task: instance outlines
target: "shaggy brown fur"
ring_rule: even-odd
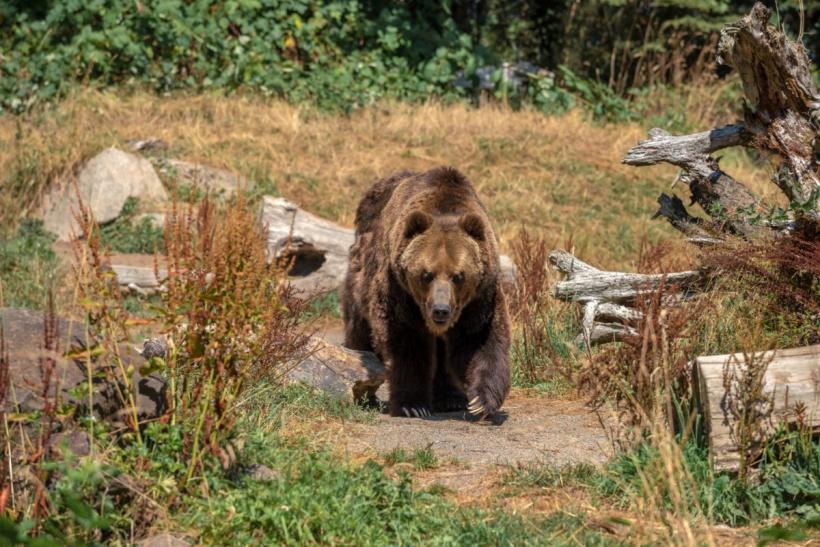
[[[470,182],[455,169],[442,167],[423,173],[400,173],[376,183],[361,201],[356,214],[356,239],[350,251],[350,263],[343,294],[346,345],[353,349],[374,351],[390,368],[390,415],[425,416],[433,408],[446,411],[468,408],[475,414],[491,415],[500,408],[510,389],[509,357],[510,327],[504,295],[500,287],[498,246],[488,216]]]

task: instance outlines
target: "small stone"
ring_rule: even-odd
[[[165,358],[167,351],[167,341],[163,338],[146,339],[143,344],[142,356],[146,359],[150,359],[153,357]]]
[[[66,431],[58,434],[51,440],[51,444],[61,453],[66,449],[76,456],[82,457],[90,454],[90,437],[85,431]]]
[[[248,470],[247,475],[252,479],[256,481],[278,481],[282,476],[280,472],[261,464],[251,466]]]
[[[132,151],[139,152],[146,154],[153,154],[167,151],[169,145],[161,139],[152,137],[151,138],[141,139],[129,139],[127,142]]]
[[[151,536],[137,543],[141,547],[187,547],[191,544],[187,540],[169,533],[165,532]]]
[[[384,383],[387,377],[387,369],[373,352],[352,350],[314,338],[313,344],[308,352],[308,356],[287,372],[286,379],[291,382],[300,382],[317,388],[332,396],[352,402],[372,401],[375,397],[377,389]]]

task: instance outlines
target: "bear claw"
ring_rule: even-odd
[[[402,406],[401,409],[403,413],[407,417],[426,418],[431,417],[430,411],[423,407],[418,407],[412,406],[408,407],[406,406]]]
[[[477,416],[486,414],[485,410],[485,406],[479,400],[479,396],[476,396],[469,402],[467,410],[471,415]]]

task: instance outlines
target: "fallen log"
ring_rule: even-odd
[[[671,305],[701,288],[704,278],[702,272],[690,271],[662,274],[644,274],[602,271],[578,259],[566,251],[554,250],[549,253],[550,263],[567,276],[553,287],[553,295],[562,300],[576,302],[584,306],[584,315],[582,323],[582,333],[575,339],[578,345],[585,344],[587,348],[599,344],[622,341],[638,333],[632,326],[643,318],[641,311],[628,306],[638,298],[658,289],[661,285],[676,288],[677,292],[665,299],[664,304]]]
[[[573,278],[560,282],[556,285],[553,291],[554,296],[563,300],[568,300],[584,303],[594,301],[621,302],[629,302],[634,301],[636,297],[658,289],[662,283],[668,286],[674,285],[683,290],[700,282],[702,275],[697,271],[676,272],[667,274],[644,274],[600,271],[576,274]]]
[[[299,294],[308,297],[335,290],[341,286],[347,271],[348,252],[355,239],[354,231],[306,212],[293,202],[285,199],[265,196],[262,201],[260,220],[268,229],[268,260],[280,260],[289,265],[289,277],[291,284]],[[507,286],[515,286],[515,267],[509,257],[501,255],[502,282]]]
[[[741,454],[739,443],[743,421],[738,409],[744,407],[743,402],[737,401],[737,387],[749,369],[746,355],[739,353],[726,355],[700,356],[693,362],[693,372],[698,404],[707,429],[711,458],[716,471],[738,471],[742,459],[754,455],[749,453]],[[796,420],[799,408],[803,420],[816,432],[820,432],[820,344],[798,348],[755,353],[750,360],[754,365],[766,367],[762,375],[762,392],[766,414],[757,425],[763,437],[772,432],[779,423],[793,424]],[[747,447],[751,450],[757,447]]]

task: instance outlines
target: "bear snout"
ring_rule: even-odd
[[[432,318],[435,323],[440,324],[445,324],[448,320],[450,316],[450,306],[446,304],[434,304],[432,308]]]

